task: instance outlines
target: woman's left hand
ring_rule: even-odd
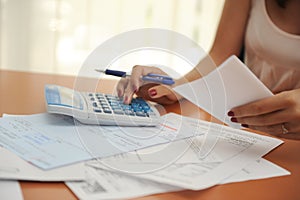
[[[234,108],[227,114],[232,117],[230,121],[236,122],[242,124],[242,126],[261,131],[280,137],[300,140],[300,89],[294,89],[296,90],[286,91],[282,92],[271,97],[260,100]]]

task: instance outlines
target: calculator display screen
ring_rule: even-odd
[[[46,100],[49,106],[50,105],[64,106],[78,109],[83,110],[83,102],[81,98],[81,95],[77,92],[68,88],[50,85],[45,88]]]

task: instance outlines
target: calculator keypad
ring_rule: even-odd
[[[106,94],[96,93],[89,93],[87,97],[91,104],[93,108],[94,112],[99,113],[113,114],[120,115],[136,116],[141,117],[149,117],[155,114],[146,101],[141,98],[133,98],[131,104],[128,105],[123,103],[123,99],[116,96]]]

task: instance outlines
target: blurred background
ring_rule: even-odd
[[[208,51],[211,47],[224,3],[224,0],[0,0],[0,69],[4,69],[59,74],[76,75],[85,59],[91,51],[103,42],[112,37],[123,32],[141,28],[160,28],[172,30],[185,35],[200,45],[204,50]],[[189,69],[176,66],[181,73],[185,73]],[[135,63],[134,59],[127,63]]]

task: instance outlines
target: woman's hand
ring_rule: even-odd
[[[142,81],[140,77],[150,73],[159,74],[165,75],[166,73],[159,69],[160,68],[145,66],[140,66],[138,65],[133,67],[132,71],[131,76],[126,78],[122,78],[119,82],[117,86],[117,92],[119,97],[123,97],[124,103],[129,104],[131,101],[134,94],[136,94],[146,100],[150,100],[162,104],[171,104],[176,102],[181,97],[174,92],[170,86],[156,84],[149,82]],[[171,86],[176,85],[176,80],[174,85]]]
[[[234,108],[227,114],[232,117],[231,121],[243,124],[242,126],[261,131],[277,136],[287,138],[300,140],[300,89],[294,89],[296,90],[287,91],[277,94],[271,97],[267,98],[251,103]]]

